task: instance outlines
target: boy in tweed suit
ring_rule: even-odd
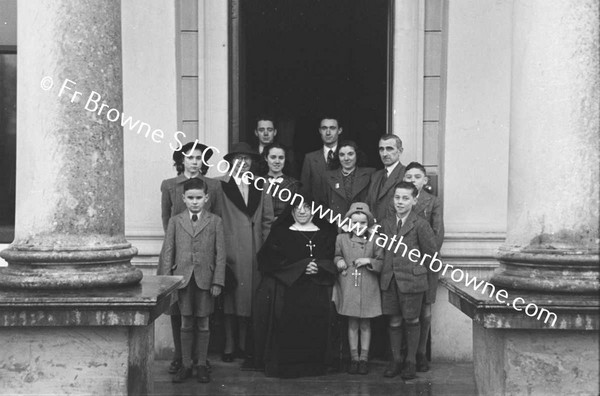
[[[396,214],[385,216],[383,223],[383,237],[397,236],[398,243],[393,250],[381,248],[384,260],[380,281],[380,285],[382,292],[382,313],[389,316],[389,334],[393,360],[384,373],[384,377],[394,377],[400,373],[403,379],[411,379],[416,377],[416,352],[420,334],[419,316],[424,296],[429,287],[427,277],[429,261],[425,255],[432,257],[437,250],[436,238],[428,222],[412,211],[417,202],[417,189],[412,183],[400,182],[394,188],[393,203]],[[402,369],[402,359],[401,355],[402,335],[401,325],[404,320],[408,349],[406,359],[406,365]]]
[[[428,193],[423,187],[428,183],[428,179],[425,167],[417,162],[412,162],[406,166],[403,180],[414,184],[418,191],[417,203],[413,208],[414,212],[429,222],[436,237],[438,250],[441,250],[444,237],[444,226],[442,212],[442,205],[439,198]],[[425,372],[429,370],[429,364],[426,357],[426,347],[432,320],[431,315],[431,305],[435,302],[438,284],[438,272],[429,271],[427,275],[428,276],[429,288],[425,294],[420,316],[420,337],[416,355],[417,367],[417,372]]]
[[[225,247],[222,220],[217,216],[203,209],[208,200],[207,186],[201,179],[191,178],[183,184],[183,198],[188,210],[170,218],[161,257],[159,273],[183,276],[184,280],[178,291],[178,303],[182,318],[181,336],[182,366],[173,378],[173,382],[182,382],[192,375],[192,347],[195,336],[199,362],[206,362],[209,339],[209,316],[213,311],[213,299],[219,295],[224,285],[225,271]],[[208,370],[204,364],[197,367],[197,380],[204,383],[210,381]],[[195,323],[198,331],[194,334]]]

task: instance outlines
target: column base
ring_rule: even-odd
[[[139,283],[143,276],[142,272],[130,264],[131,258],[137,254],[137,249],[127,243],[122,246],[93,250],[44,250],[22,249],[11,247],[0,252],[0,256],[8,262],[8,267],[0,267],[0,288],[23,289],[54,289],[58,290],[103,287],[109,287],[133,285]]]
[[[508,288],[535,291],[543,293],[565,293],[596,294],[600,293],[600,283],[598,273],[598,265],[599,257],[598,252],[587,252],[556,248],[552,249],[531,248],[520,250],[505,246],[500,248],[497,256],[500,266],[491,279],[493,283]]]
[[[559,394],[599,394],[599,353],[598,330],[600,326],[600,302],[597,296],[582,294],[544,294],[511,289],[509,298],[501,297],[502,302],[489,296],[490,286],[485,289],[487,293],[444,279],[443,283],[449,290],[449,301],[473,320],[473,354],[475,377],[478,393],[482,395]],[[535,308],[526,309],[528,303],[536,303],[539,313],[544,309],[557,315],[555,320],[544,320],[550,316],[545,311],[543,315],[533,315]],[[512,302],[517,297],[523,298],[516,304],[521,311],[513,309]],[[500,290],[498,285],[494,285],[496,291]]]
[[[147,276],[138,286],[115,289],[95,289],[55,291],[4,290],[0,292],[0,388],[12,394],[147,394],[152,392],[153,385],[151,371],[154,355],[154,320],[170,305],[170,297],[181,281],[181,277]]]

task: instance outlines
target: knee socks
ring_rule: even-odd
[[[181,347],[182,359],[183,365],[187,367],[191,367],[193,363],[192,362],[192,348],[194,336],[193,331],[193,327],[186,328],[182,327],[180,332],[181,336]]]
[[[406,359],[411,362],[416,363],[416,357],[417,347],[419,342],[420,332],[420,327],[421,327],[419,322],[415,323],[411,323],[405,322],[406,331],[407,337],[407,355]]]
[[[178,360],[182,359],[181,340],[180,334],[181,328],[181,322],[182,320],[180,315],[171,315],[171,325],[174,344],[174,355],[173,359]]]
[[[206,363],[209,343],[210,335],[210,330],[198,330],[195,337],[196,341],[196,348],[198,360],[198,364],[203,367]]]
[[[394,361],[400,363],[402,360],[401,354],[402,334],[402,330],[399,326],[397,327],[389,327],[388,329],[389,333],[390,345],[392,352],[392,356]]]
[[[420,335],[417,352],[418,354],[425,355],[426,353],[426,347],[430,329],[431,327],[431,316],[427,316],[420,318],[420,325],[421,323],[420,331]]]

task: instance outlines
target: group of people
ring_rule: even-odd
[[[347,320],[348,373],[367,374],[371,334],[370,319],[383,315],[389,317],[388,330],[392,359],[384,373],[386,377],[414,378],[417,371],[428,371],[428,362],[425,353],[431,321],[431,305],[435,300],[437,277],[424,263],[406,257],[406,252],[415,249],[431,258],[441,247],[444,232],[440,201],[424,189],[428,181],[425,168],[415,161],[405,167],[400,161],[402,142],[398,135],[386,134],[379,139],[379,152],[384,168],[377,171],[365,166],[364,154],[353,141],[339,139],[344,131],[336,117],[323,117],[318,128],[323,144],[322,148],[305,156],[299,180],[295,179],[290,151],[276,140],[277,130],[273,119],[265,116],[257,119],[255,134],[259,144],[236,143],[224,158],[233,168],[228,175],[213,179],[205,176],[212,150],[197,142],[188,143],[172,154],[178,176],[162,182],[162,215],[165,239],[159,260],[158,274],[183,276],[184,280],[169,308],[176,354],[169,368],[175,383],[192,377],[194,366],[198,382],[210,382],[210,366],[207,356],[210,334],[209,317],[213,313],[216,298],[222,299],[225,339],[222,360],[231,363],[237,357],[245,358],[242,368],[264,371],[266,375],[283,378],[325,374],[332,365],[341,342],[334,332],[342,317]],[[404,249],[389,250],[380,239],[401,238]],[[266,184],[288,190],[291,200],[282,199],[282,194],[270,194]],[[332,212],[327,220],[314,215],[314,208],[319,206]],[[345,224],[328,222],[336,216],[350,219]],[[248,174],[261,176],[262,184],[248,180]]]

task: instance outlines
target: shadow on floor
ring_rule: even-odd
[[[363,396],[380,395],[427,396],[458,395],[463,396],[476,395],[472,363],[432,363],[430,372],[417,374],[419,378],[405,382],[398,377],[390,379],[382,377],[387,362],[375,361],[370,363],[371,369],[369,375],[350,375],[346,373],[330,374],[325,376],[294,379],[284,379],[266,378],[262,372],[240,371],[241,360],[237,360],[233,363],[222,363],[218,355],[209,356],[213,367],[210,384],[199,384],[194,377],[182,384],[173,384],[167,370],[170,362],[163,360],[154,362],[155,395],[267,395],[271,396],[278,395],[290,396],[295,395],[359,395]]]

